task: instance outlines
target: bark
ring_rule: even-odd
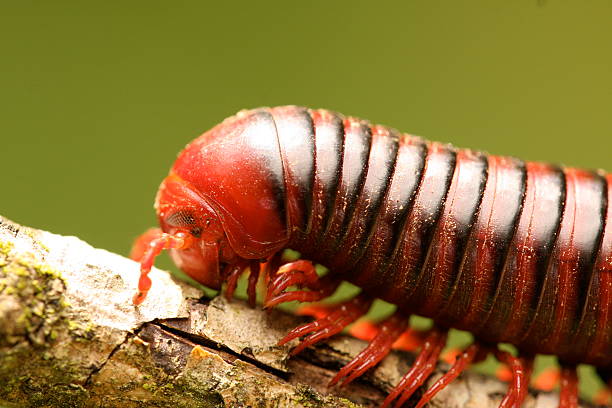
[[[297,342],[281,347],[275,346],[278,340],[304,319],[278,311],[266,312],[248,307],[241,301],[228,302],[222,297],[207,299],[196,289],[175,281],[165,271],[152,271],[153,288],[144,303],[136,308],[131,302],[139,275],[137,264],[118,255],[94,248],[74,237],[65,237],[21,226],[0,217],[0,406],[13,407],[377,407],[392,387],[407,370],[414,357],[397,351],[388,356],[380,366],[349,387],[328,389],[326,385],[338,369],[365,346],[362,341],[341,336],[292,358],[287,353]],[[445,407],[496,407],[505,392],[507,386],[493,378],[474,373],[466,373],[439,394],[430,406]],[[526,407],[554,407],[557,402],[556,394],[540,393],[530,395]],[[445,367],[441,366],[433,378],[437,378]]]

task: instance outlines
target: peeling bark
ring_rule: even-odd
[[[375,407],[413,362],[410,354],[398,352],[390,354],[380,366],[346,388],[327,388],[326,384],[340,367],[365,346],[360,340],[339,336],[290,360],[287,353],[297,342],[282,347],[276,346],[278,340],[304,319],[277,311],[269,313],[249,308],[241,301],[227,302],[224,298],[204,299],[198,290],[175,281],[165,272],[154,269],[151,274],[153,285],[146,301],[137,308],[131,302],[139,274],[137,264],[120,256],[90,246],[74,237],[64,237],[20,226],[0,217],[0,406],[17,407]],[[496,407],[505,392],[506,385],[492,378],[467,372],[440,394],[430,405],[440,407]],[[525,407],[555,407],[557,394],[531,394]],[[430,382],[441,374],[442,366]]]

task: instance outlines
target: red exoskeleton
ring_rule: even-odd
[[[381,405],[401,406],[430,375],[446,342],[447,330],[454,327],[472,332],[477,340],[460,354],[449,371],[424,394],[417,406],[421,407],[470,364],[491,353],[511,368],[512,380],[500,407],[520,406],[526,395],[535,353],[556,354],[562,367],[560,407],[577,406],[576,364],[594,364],[607,382],[612,378],[612,244],[612,175],[484,154],[424,140],[334,112],[290,106],[243,111],[200,136],[183,150],[159,188],[155,205],[161,229],[150,230],[138,240],[132,255],[141,262],[141,276],[134,304],[143,302],[152,283],[147,276],[156,255],[166,248],[179,268],[202,284],[218,290],[227,282],[226,294],[231,297],[242,272],[250,269],[248,292],[250,304],[255,304],[255,289],[260,274],[267,275],[266,308],[288,301],[318,301],[332,294],[341,281],[350,281],[363,291],[313,322],[293,330],[281,343],[306,335],[293,354],[338,332],[367,312],[375,297],[397,305],[397,312],[380,323],[369,346],[337,374],[332,383],[351,381],[379,362],[408,328],[407,320],[412,313],[432,318],[435,326],[421,336],[421,348],[414,365]],[[287,247],[298,251],[303,259],[283,264],[280,254]],[[516,356],[496,348],[499,342],[513,343],[520,353]],[[322,278],[316,274],[314,262],[327,266],[330,272]]]

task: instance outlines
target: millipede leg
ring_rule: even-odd
[[[268,287],[268,293],[271,295],[275,295],[281,292],[290,286],[295,285],[314,285],[318,279],[315,267],[310,261],[304,260],[299,260],[297,261],[287,263],[279,267]]]
[[[383,402],[381,408],[387,408],[399,395],[400,397],[394,407],[400,407],[424,382],[434,369],[440,354],[446,342],[447,334],[447,330],[434,327],[429,332],[423,343],[421,350],[410,370],[404,375],[400,381]]]
[[[285,302],[293,301],[310,302],[321,300],[331,295],[342,281],[326,276],[319,278],[316,272],[314,265],[309,261],[299,260],[281,266],[277,271],[270,274],[271,277],[268,283],[266,298],[264,302],[264,307],[269,308]],[[296,286],[310,290],[284,291],[291,286]]]
[[[441,390],[445,387],[461,374],[475,359],[480,349],[480,347],[476,342],[467,348],[456,360],[452,367],[426,391],[415,408],[421,408],[428,402]]]
[[[391,349],[413,352],[420,348],[428,334],[428,330],[420,330],[409,327],[407,330],[403,331],[391,346]],[[367,320],[360,320],[354,324],[348,329],[348,333],[355,338],[369,342],[373,340],[380,332],[380,325]],[[325,307],[324,305],[307,305],[297,309],[297,314],[302,315],[310,315],[318,318],[321,317]],[[408,321],[408,317],[404,318]]]
[[[251,307],[254,307],[256,303],[256,292],[258,280],[260,275],[261,265],[259,261],[251,261],[243,260],[233,264],[227,265],[222,274],[223,279],[226,283],[225,296],[227,300],[232,300],[240,277],[248,266],[249,269],[249,273],[247,290],[248,302]]]
[[[249,273],[247,292],[248,298],[248,302],[251,307],[255,307],[256,303],[257,288],[257,284],[260,273],[260,261],[251,261],[249,264],[250,275]]]
[[[529,391],[529,387],[533,371],[534,361],[535,356],[531,355],[524,356],[518,356],[522,364],[525,376],[523,381],[519,385],[518,381],[515,381],[518,396],[516,400],[520,403],[524,401]],[[515,378],[519,376],[516,374]]]
[[[503,408],[520,407],[526,396],[528,391],[530,377],[533,367],[533,356],[521,357],[516,357],[505,351],[499,350],[495,350],[494,353],[497,359],[508,366],[511,371],[511,380],[508,391],[505,396],[500,405],[499,408]]]
[[[282,262],[282,250],[269,257],[266,261],[262,263],[261,267],[261,271],[265,279],[266,287],[268,287],[269,282],[273,279]]]
[[[560,383],[561,389],[559,399],[559,408],[578,408],[578,380],[575,366],[562,365]]]
[[[223,274],[223,278],[227,283],[225,291],[225,296],[227,300],[232,300],[237,286],[238,281],[243,272],[247,265],[245,262],[239,262],[235,264],[229,265],[224,269]]]
[[[406,329],[408,322],[406,317],[397,312],[379,324],[379,329],[378,333],[371,341],[366,348],[359,353],[353,360],[343,367],[329,383],[330,387],[334,385],[344,378],[341,385],[343,386],[348,384],[369,369],[377,364],[390,352],[392,345],[402,332]]]
[[[302,325],[293,330],[277,343],[283,345],[294,339],[304,335],[308,335],[296,348],[291,351],[291,355],[295,355],[307,347],[332,336],[340,332],[349,324],[366,313],[367,313],[373,299],[360,295],[353,299],[330,308],[330,313],[326,316],[313,322]]]

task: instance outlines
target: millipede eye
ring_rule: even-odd
[[[190,212],[186,211],[178,211],[167,217],[166,222],[171,225],[177,227],[188,227],[196,224],[195,218]]]

